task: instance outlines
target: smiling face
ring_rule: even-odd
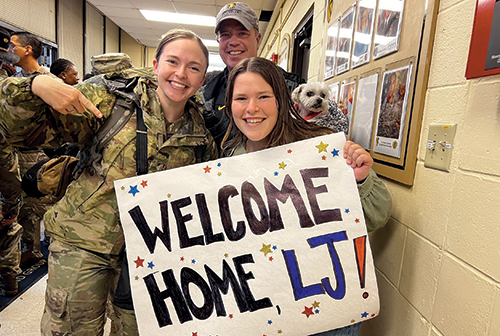
[[[164,45],[161,53],[158,58],[153,60],[153,65],[154,73],[158,78],[158,88],[157,92],[165,112],[166,106],[184,108],[188,98],[195,94],[198,89],[202,86],[206,69],[208,65],[206,58],[199,44],[196,40],[183,38],[174,40]]]
[[[239,22],[231,18],[220,23],[217,39],[219,46],[219,53],[222,59],[229,69],[230,70],[240,61],[244,59],[257,56],[257,53],[261,34],[257,32],[255,28],[253,28],[249,31]]]
[[[274,128],[277,122],[278,116],[278,111],[276,99],[272,87],[259,74],[251,72],[246,72],[238,75],[235,80],[231,106],[233,119],[236,126],[248,139],[246,145],[246,151],[251,152],[267,148],[270,133]]]

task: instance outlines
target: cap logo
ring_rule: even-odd
[[[9,39],[5,38],[4,37],[4,42],[7,43],[9,42]]]
[[[232,3],[228,5],[229,10],[230,9],[236,6],[235,3]]]

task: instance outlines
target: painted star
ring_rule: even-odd
[[[192,264],[195,264],[196,262],[195,258],[194,260],[193,258],[191,261]]]
[[[228,253],[225,253],[224,256],[226,258],[228,258],[229,254],[228,256]]]
[[[180,258],[180,261],[184,261],[185,259],[182,255]]]
[[[274,172],[274,176],[278,176],[278,172],[276,172],[278,171]]]
[[[268,320],[267,324],[268,323],[270,325],[273,323],[272,320]]]
[[[148,184],[147,180],[142,180],[141,185],[144,189],[146,186],[148,186]]]
[[[301,313],[307,316],[308,319],[311,315],[314,315],[313,308],[314,307],[306,307],[305,305],[304,309],[305,308],[303,312]]]
[[[192,332],[192,336],[198,336],[198,333],[196,332]]]
[[[288,154],[291,154],[292,152],[291,148],[290,150],[289,148],[287,151]]]
[[[148,262],[148,268],[153,269],[155,265],[154,264],[152,261],[150,262]]]
[[[221,167],[221,163],[220,162],[216,165],[219,167]]]
[[[322,158],[322,160],[326,160],[327,157],[324,155],[320,158]]]
[[[315,314],[319,314],[320,310],[318,309],[316,309],[314,310]]]
[[[365,312],[361,314],[362,319],[363,318],[366,318],[369,314],[369,313],[365,311]]]
[[[274,250],[278,249],[277,248],[277,245],[273,245],[272,248]]]
[[[355,323],[356,322],[353,318],[351,321],[351,323]]]
[[[229,314],[229,318],[232,319],[234,318],[233,314]]]
[[[327,149],[328,144],[325,144],[321,141],[319,145],[315,146],[318,148],[318,153],[325,152],[327,152],[326,147]]]
[[[318,302],[315,300],[312,304],[313,307],[315,308],[319,308],[320,304],[320,302]]]
[[[135,280],[139,280],[139,278],[136,274],[135,279]]]
[[[349,213],[350,212],[349,208],[346,208],[345,211],[345,213]]]
[[[282,334],[284,332],[281,330],[282,329],[278,330],[278,334]]]
[[[125,188],[125,186],[121,186],[121,190],[124,190]]]
[[[128,193],[131,193],[135,198],[135,194],[140,192],[139,191],[137,188],[139,187],[136,185],[134,186],[130,186],[130,189]]]
[[[284,170],[287,165],[284,163],[284,161],[280,163],[279,164],[279,168]]]
[[[217,174],[218,176],[222,176],[220,175],[223,173],[219,172]]]
[[[169,194],[168,192],[167,197],[170,198],[171,196],[170,192]]]
[[[339,150],[335,149],[333,149],[334,150],[330,153],[334,156],[333,157],[339,156]]]
[[[263,242],[262,247],[259,251],[263,252],[266,257],[268,253],[272,253],[273,251],[271,249],[271,244],[266,245],[266,243],[265,245]]]
[[[207,165],[204,169],[203,167],[205,173],[210,173],[210,172],[212,168]]]
[[[357,223],[361,222],[360,221],[359,218],[356,218],[355,221]]]
[[[146,259],[141,259],[138,255],[137,260],[133,261],[136,263],[136,268],[140,267],[144,267],[143,264],[143,263],[145,260]]]
[[[273,256],[269,257],[269,261],[273,261],[275,259],[272,257]]]

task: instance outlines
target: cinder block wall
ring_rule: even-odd
[[[381,300],[381,315],[363,325],[362,336],[442,335],[447,336],[500,336],[500,191],[500,75],[471,80],[464,78],[467,61],[476,0],[441,0],[424,113],[415,181],[412,189],[386,180],[394,200],[392,219],[386,227],[370,236],[374,254]],[[429,124],[434,122],[458,123],[450,173],[423,167]]]

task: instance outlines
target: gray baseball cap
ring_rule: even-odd
[[[228,19],[233,19],[239,22],[248,30],[255,28],[257,32],[259,31],[257,15],[251,7],[245,3],[241,2],[234,2],[225,5],[220,11],[216,18],[216,24],[215,33],[217,33],[219,29],[220,23]]]

